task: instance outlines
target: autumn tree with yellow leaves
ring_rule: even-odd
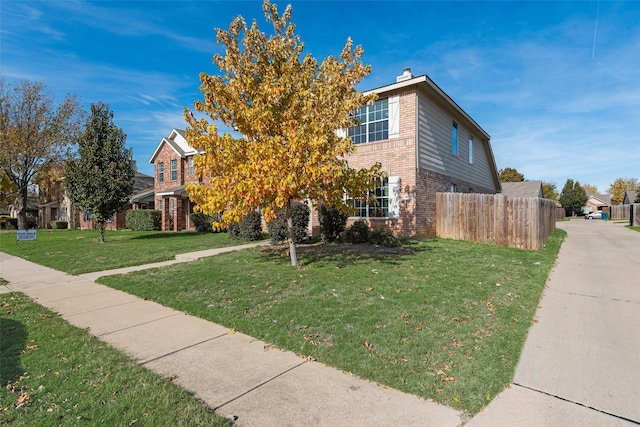
[[[329,56],[320,63],[310,53],[303,56],[304,46],[291,21],[292,7],[288,6],[280,16],[276,6],[265,0],[263,9],[267,22],[273,25],[273,33],[268,35],[260,31],[255,20],[249,27],[241,15],[234,19],[227,30],[217,29],[217,42],[225,46],[225,55],[215,54],[212,62],[221,70],[219,75],[200,74],[201,90],[204,100],[193,103],[195,111],[209,116],[212,121],[218,121],[240,133],[240,138],[227,132],[220,136],[216,125],[186,109],[185,118],[188,123],[187,138],[190,145],[203,153],[194,159],[199,176],[207,176],[206,184],[189,184],[186,188],[198,211],[212,215],[222,212],[222,225],[236,222],[259,208],[267,221],[273,219],[279,210],[286,209],[289,234],[289,246],[292,265],[298,266],[291,214],[292,201],[309,200],[316,206],[322,203],[346,209],[343,196],[359,197],[367,193],[375,177],[379,175],[380,165],[358,170],[348,167],[347,156],[355,150],[351,140],[341,131],[355,124],[350,115],[361,106],[374,101],[375,95],[364,95],[354,88],[370,71],[370,66],[361,63],[363,49],[348,39],[339,57]]]

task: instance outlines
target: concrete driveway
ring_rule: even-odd
[[[623,426],[640,424],[640,233],[627,229],[622,224],[597,220],[574,220],[558,224],[569,233],[560,251],[557,264],[551,274],[537,312],[537,319],[530,331],[511,387],[498,396],[484,411],[468,423],[468,427],[493,426]]]

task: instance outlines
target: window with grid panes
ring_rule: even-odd
[[[164,182],[164,164],[163,162],[159,162],[157,166],[158,182]]]
[[[178,179],[178,175],[177,160],[174,159],[170,161],[171,173],[171,179],[172,181],[176,181]]]
[[[353,199],[353,205],[356,211],[352,215],[353,217],[368,218],[384,218],[388,217],[389,209],[389,185],[388,178],[386,177],[382,179],[379,179],[373,193],[375,196],[375,200]]]
[[[358,121],[359,125],[353,127],[348,129],[348,134],[351,138],[354,144],[359,144],[389,139],[389,112],[388,99],[385,98],[377,101],[372,105],[363,106],[351,116]]]

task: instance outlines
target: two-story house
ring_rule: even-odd
[[[415,77],[406,68],[395,83],[372,90],[379,96],[374,104],[362,107],[355,114],[361,124],[344,132],[351,137],[357,149],[348,158],[349,166],[356,168],[370,167],[379,161],[386,176],[375,189],[376,203],[352,200],[356,212],[349,221],[364,219],[375,229],[386,228],[401,236],[420,236],[435,235],[436,192],[473,192],[495,194],[501,189],[498,173],[490,143],[490,137],[472,118],[426,75]],[[155,166],[155,207],[162,211],[162,229],[177,231],[193,227],[188,218],[194,207],[184,188],[186,183],[198,181],[193,165],[193,158],[198,152],[187,143],[184,131],[174,129],[168,137],[162,139],[150,160]],[[311,222],[315,233],[318,226],[317,213],[313,212]]]
[[[398,76],[395,83],[365,92],[379,95],[375,103],[361,108],[355,114],[361,125],[347,130],[357,150],[348,158],[349,166],[356,168],[369,167],[379,161],[387,177],[376,188],[377,203],[353,202],[357,212],[351,220],[364,219],[369,222],[372,228],[387,228],[402,236],[420,236],[435,235],[436,192],[471,192],[495,194],[502,189],[490,143],[490,136],[456,103],[426,75],[414,77],[409,69],[404,69],[402,75]]]
[[[178,231],[193,228],[188,215],[193,212],[193,202],[191,202],[185,189],[185,184],[199,181],[194,168],[194,157],[198,152],[188,144],[183,130],[173,129],[168,137],[163,138],[153,154],[149,162],[154,164],[154,173],[155,183],[154,187],[155,197],[155,207],[162,212],[162,231]]]

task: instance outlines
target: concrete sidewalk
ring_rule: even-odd
[[[462,414],[454,409],[360,379],[319,363],[300,358],[296,354],[272,348],[263,342],[212,323],[95,283],[90,279],[106,274],[124,273],[143,268],[137,267],[80,276],[73,276],[14,257],[0,252],[0,276],[10,282],[4,291],[20,291],[33,298],[40,304],[57,312],[67,321],[130,355],[143,365],[161,375],[174,378],[174,382],[191,391],[221,415],[237,417],[236,426],[460,426]],[[212,254],[201,252],[184,258],[208,256]],[[168,265],[161,262],[153,266]]]
[[[466,427],[535,426],[622,426],[640,425],[640,233],[627,229],[621,224],[603,221],[574,220],[558,224],[568,232],[536,313],[537,322],[531,328],[515,374],[514,383],[469,423]]]

